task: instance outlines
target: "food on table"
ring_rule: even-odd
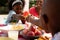
[[[36,30],[35,35],[37,36],[38,35],[42,35],[42,33],[38,30]]]
[[[30,28],[31,31],[35,32],[36,31],[36,27],[32,26]]]
[[[7,37],[0,37],[0,40],[15,40]]]
[[[22,33],[25,35],[30,36],[37,36],[42,35],[41,31],[37,29],[37,27],[36,26],[32,26],[28,29],[24,29]]]
[[[28,30],[26,29],[25,30],[24,28],[23,33],[25,36],[28,32]]]
[[[51,40],[51,39],[45,36],[46,37],[40,36],[41,37],[37,39],[40,40]]]
[[[25,11],[23,15],[25,18],[29,15],[29,12]]]
[[[25,28],[21,25],[13,25],[11,29],[12,30],[21,30]]]
[[[31,31],[27,33],[27,36],[35,36],[35,33],[32,31]]]

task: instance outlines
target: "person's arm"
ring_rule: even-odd
[[[12,18],[13,16],[13,19],[21,20],[24,20],[26,18],[22,15],[18,14],[13,14]]]
[[[34,24],[42,28],[42,26],[40,25],[42,25],[40,17],[39,19],[35,19],[34,17],[30,16],[26,18],[27,21],[32,23],[33,24]]]
[[[17,14],[12,10],[10,10],[7,18],[6,23],[7,25],[11,20],[11,18],[13,14]]]
[[[36,20],[33,18],[31,17],[33,16],[30,16],[26,18],[27,21],[32,23],[33,24],[37,25],[38,27],[44,29],[43,25],[44,27],[45,25],[44,26],[44,21],[43,21],[41,16],[40,18]]]

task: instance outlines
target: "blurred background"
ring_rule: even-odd
[[[8,12],[8,0],[0,0],[0,14],[7,14]]]
[[[0,14],[8,14],[9,11],[8,6],[10,5],[8,5],[11,0],[0,0]],[[29,8],[27,10],[31,7],[35,5],[36,0],[26,0],[26,2],[27,6],[26,4],[27,7],[25,7],[24,11],[28,6]],[[27,5],[27,3],[28,3],[28,4]]]
[[[9,7],[12,8],[9,6],[9,2],[14,0],[0,0],[0,20],[1,22],[0,23],[3,23],[6,19],[8,15],[9,9],[10,11]],[[25,4],[23,12],[24,11],[29,11],[29,8],[35,5],[36,0],[25,0]],[[10,2],[10,4],[11,4],[11,3]]]

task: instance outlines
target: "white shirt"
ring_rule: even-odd
[[[60,32],[56,33],[52,39],[53,40],[60,40]]]
[[[8,24],[10,21],[13,14],[17,14],[16,13],[14,10],[10,10],[7,18],[6,24]]]

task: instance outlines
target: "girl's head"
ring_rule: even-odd
[[[39,10],[40,9],[42,8],[43,0],[36,0],[36,6]]]
[[[12,8],[17,14],[22,13],[23,9],[24,6],[22,5],[24,5],[22,1],[14,1],[12,4]]]

